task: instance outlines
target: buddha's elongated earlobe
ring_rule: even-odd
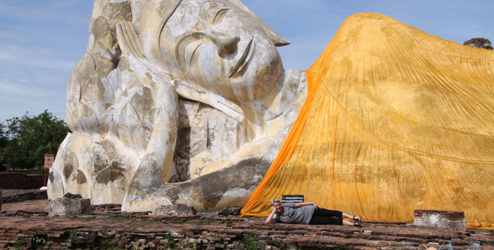
[[[171,79],[169,79],[157,68],[149,61],[143,53],[137,33],[134,26],[132,22],[123,21],[116,25],[118,41],[123,53],[127,58],[132,68],[137,75],[139,79],[142,79],[151,76],[154,82],[158,84],[171,84]],[[154,88],[158,88],[158,86],[149,86]]]
[[[159,47],[160,41],[159,41],[162,29],[168,20],[173,14],[182,1],[183,0],[155,0],[149,1],[135,0],[131,0],[132,16],[132,23],[134,24],[137,31],[142,49],[143,55],[153,64],[164,68],[159,68],[160,72],[169,70],[163,67],[167,64],[162,55]]]

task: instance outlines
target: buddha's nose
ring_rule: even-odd
[[[217,32],[211,32],[211,36],[213,41],[217,48],[218,53],[220,57],[224,57],[228,54],[234,53],[237,49],[238,41],[239,43],[240,39],[237,35]]]

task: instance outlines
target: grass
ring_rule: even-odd
[[[36,244],[45,244],[46,242],[46,237],[41,235],[36,234],[38,233],[33,233],[32,240],[33,243]]]
[[[253,233],[251,232],[243,237],[242,242],[247,250],[256,250],[258,245],[257,236]]]
[[[199,225],[209,225],[213,223],[213,221],[209,220],[201,220],[199,223]]]
[[[174,249],[178,248],[177,247],[175,244],[173,237],[170,232],[166,235],[166,237],[165,238],[167,242],[169,248]]]
[[[21,249],[25,247],[26,247],[26,243],[24,239],[18,239],[14,245],[13,247],[16,249]]]

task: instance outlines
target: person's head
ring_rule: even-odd
[[[162,65],[161,69],[170,74],[173,78],[188,82],[193,85],[198,85],[230,100],[244,102],[261,98],[272,90],[280,77],[283,67],[276,46],[287,45],[289,42],[281,37],[256,15],[238,0],[155,0],[149,1],[133,0],[133,17],[139,27],[141,40],[146,57],[155,57],[151,61]],[[150,10],[157,7],[158,11]],[[144,12],[155,13],[150,15]],[[157,27],[144,27],[153,25]]]
[[[275,198],[271,200],[271,205],[275,210],[278,213],[282,211],[282,205],[281,201],[277,198]]]

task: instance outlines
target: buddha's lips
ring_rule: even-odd
[[[253,53],[254,49],[254,37],[252,37],[245,49],[244,53],[243,54],[238,61],[235,67],[232,68],[230,72],[229,78],[236,77],[240,75],[248,65]]]

